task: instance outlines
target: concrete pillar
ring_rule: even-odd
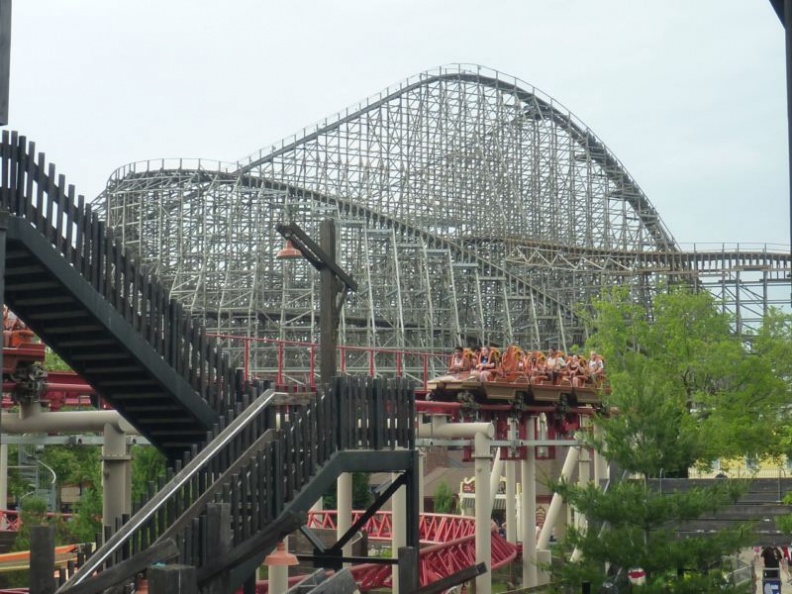
[[[598,486],[602,486],[602,481],[608,480],[608,466],[607,459],[605,455],[595,450],[594,453],[594,481]],[[594,426],[594,435],[597,441],[600,441],[604,439],[604,431],[600,425],[596,424]]]
[[[526,459],[521,462],[521,509],[522,531],[523,557],[522,565],[523,587],[533,587],[538,585],[536,558],[536,527],[537,523],[536,514],[536,456],[535,447],[528,445]],[[531,416],[523,420],[526,427],[526,440],[530,443],[536,439],[536,418]]]
[[[501,459],[501,448],[497,448],[494,457],[492,464],[492,470],[490,476],[490,504],[491,506],[490,513],[492,513],[501,478],[503,474],[504,463]]]
[[[352,526],[352,473],[342,473],[337,480],[337,538],[340,539]],[[343,547],[342,552],[343,556],[351,556],[352,546],[351,542]]]
[[[392,503],[392,520],[391,524],[392,536],[392,557],[398,559],[399,552],[402,548],[407,546],[407,501],[406,488],[402,485],[393,495],[391,499]],[[399,571],[392,572],[392,591],[395,593],[400,592],[399,575]],[[399,475],[395,474],[391,474],[391,480],[395,481]]]
[[[486,434],[480,432],[475,434],[474,440],[475,480],[475,502],[476,526],[475,530],[476,552],[476,564],[484,563],[487,568],[486,573],[477,577],[475,581],[476,594],[491,594],[491,516],[492,504],[487,480],[490,474],[490,461],[492,457],[490,446],[491,440]]]
[[[278,564],[267,565],[268,571],[268,594],[284,594],[288,589],[288,565]],[[288,551],[288,537],[283,538],[283,545],[286,551]]]
[[[425,450],[422,448],[418,450],[418,507],[418,513],[422,515],[425,511],[425,462],[427,454]]]
[[[103,502],[103,524],[110,527],[114,532],[116,519],[125,514],[131,514],[131,458],[124,433],[117,426],[106,424],[103,433],[104,441],[102,449],[102,477],[104,493]]]
[[[560,515],[563,504],[563,499],[559,494],[555,493],[552,498],[546,517],[546,519],[539,536],[537,543],[537,549],[546,549],[548,546],[553,527],[554,527]],[[573,474],[579,457],[580,447],[570,447],[559,478],[562,480],[569,480]]]
[[[517,543],[516,487],[516,461],[512,460],[506,460],[505,465],[506,487],[505,491],[506,505],[505,513],[506,533],[506,538],[508,542]]]

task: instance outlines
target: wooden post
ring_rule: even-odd
[[[54,594],[56,587],[56,582],[54,577],[55,563],[55,528],[50,526],[33,526],[31,530],[30,574],[30,594]]]
[[[153,594],[199,594],[195,567],[182,565],[165,565],[163,566],[151,566],[147,571],[149,593]]]
[[[320,370],[321,384],[325,390],[329,389],[330,382],[337,372],[337,356],[338,308],[336,302],[336,286],[338,282],[332,269],[326,266],[320,270],[320,334],[321,338],[320,353]],[[335,223],[332,219],[326,218],[321,222],[320,239],[320,246],[326,253],[334,264],[336,255]]]
[[[419,588],[420,584],[419,581],[418,550],[416,547],[408,546],[398,548],[398,572],[399,590],[398,594],[410,594]]]
[[[0,125],[8,124],[10,80],[10,60],[12,0],[0,0]]]
[[[206,559],[218,558],[231,551],[232,541],[230,503],[221,503],[219,504],[208,504],[206,515],[207,520],[206,554]],[[223,572],[220,576],[211,582],[205,590],[206,594],[224,594],[228,589],[228,572]]]

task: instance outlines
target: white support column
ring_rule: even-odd
[[[521,461],[521,507],[523,556],[522,565],[523,587],[534,587],[538,585],[538,577],[536,559],[536,528],[537,524],[536,513],[536,466],[535,447],[528,445],[526,459]],[[526,425],[526,439],[529,443],[536,440],[535,417],[529,417],[523,421]]]
[[[288,589],[288,565],[277,563],[267,565],[268,587],[268,594],[284,594]],[[283,539],[284,550],[288,551],[288,536]],[[271,559],[275,555],[269,555],[265,561]]]
[[[406,486],[401,486],[393,495],[391,499],[392,503],[392,520],[391,524],[392,538],[392,558],[398,559],[398,552],[401,547],[407,546],[407,531],[406,527],[407,519],[407,507]],[[392,577],[392,592],[399,593],[399,579],[397,566],[393,566]],[[399,475],[393,473],[390,480],[395,481]]]
[[[608,480],[608,466],[606,457],[601,453],[595,450],[594,453],[594,480],[597,486],[602,486],[602,481]],[[601,426],[595,423],[594,428],[594,434],[597,441],[601,441],[604,437],[604,432]]]
[[[508,459],[505,463],[505,493],[506,503],[505,510],[506,538],[508,542],[517,543],[516,494],[516,461]],[[508,438],[513,441],[517,436],[515,418],[510,418],[508,422]]]
[[[516,497],[516,461],[508,459],[505,463],[506,490],[505,488],[506,508],[505,512],[506,532],[506,538],[508,542],[517,543]]]
[[[492,457],[490,450],[491,440],[494,436],[494,424],[482,422],[468,423],[448,423],[445,418],[433,417],[431,424],[420,424],[417,429],[417,438],[458,439],[474,439],[475,476],[476,492],[475,502],[476,524],[475,538],[476,542],[476,563],[485,563],[488,570],[485,574],[476,578],[476,594],[491,594],[491,534],[490,526],[491,516],[491,504],[489,494],[490,461]]]
[[[351,473],[342,473],[337,480],[337,495],[336,500],[337,516],[337,539],[339,539],[352,527],[352,486],[353,482]],[[352,546],[350,542],[342,548],[342,552],[343,556],[351,556]]]
[[[124,433],[117,426],[106,424],[103,431],[104,443],[102,449],[102,479],[104,491],[103,504],[103,524],[115,530],[115,520],[125,514],[131,514],[131,458]]]
[[[591,457],[589,448],[580,448],[578,467],[578,483],[582,488],[591,482]],[[587,520],[585,516],[578,511],[574,509],[574,522],[575,528],[579,531],[585,531],[587,527]],[[573,562],[577,562],[581,557],[581,551],[576,547],[569,558]]]
[[[8,446],[5,442],[0,445],[0,509],[4,510],[8,510]],[[5,516],[0,523],[0,530],[4,530],[7,529]]]
[[[537,544],[537,549],[546,549],[548,546],[553,527],[554,527],[559,517],[563,502],[562,498],[558,493],[553,494],[546,518],[538,539]],[[566,459],[559,478],[562,480],[569,480],[572,476],[578,461],[580,448],[578,447],[569,447]]]
[[[477,577],[475,581],[476,594],[491,594],[491,514],[492,504],[487,483],[490,471],[490,461],[492,457],[490,446],[491,439],[483,433],[479,432],[474,436],[475,482],[476,487],[475,496],[475,518],[476,564],[484,563],[487,569],[486,573]]]
[[[423,514],[425,510],[425,463],[427,454],[424,448],[420,448],[418,454],[418,487],[419,509],[419,513]]]
[[[503,476],[504,463],[501,459],[501,448],[497,448],[492,464],[492,468],[490,476],[490,515],[494,507],[495,499],[498,492],[501,477]]]

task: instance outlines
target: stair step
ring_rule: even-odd
[[[164,400],[169,401],[169,399],[164,397],[164,394],[161,390],[156,392],[129,392],[113,393],[113,399],[119,401],[153,399]],[[182,410],[181,406],[176,408]]]
[[[84,323],[86,324],[71,325],[56,327],[48,326],[46,330],[47,335],[60,334],[70,334],[77,333],[84,334],[92,332],[97,332],[103,330],[102,327],[96,324]]]
[[[100,384],[102,388],[106,387],[119,386],[142,385],[158,385],[158,381],[151,379],[138,377],[133,379],[114,380],[106,381],[101,381]]]
[[[6,266],[5,274],[6,278],[17,276],[26,276],[40,274],[45,272],[44,268],[36,264],[32,264],[28,265],[23,265],[11,267]]]
[[[177,424],[190,424],[195,421],[191,418],[182,415],[176,417],[139,417],[139,423],[144,426],[170,424],[168,425]]]
[[[16,249],[9,246],[6,252],[6,259],[9,260],[25,260],[23,259],[31,260],[30,256],[30,252],[25,249]]]
[[[70,356],[70,359],[76,361],[105,361],[114,360],[129,359],[130,355],[125,352],[109,352],[106,351],[98,353],[84,353],[74,354]]]
[[[196,435],[200,435],[201,437],[205,437],[205,432],[199,431],[195,429],[180,429],[162,428],[158,428],[158,429],[147,432],[153,435],[159,435],[176,437],[177,436]]]
[[[39,281],[31,281],[23,283],[12,283],[6,282],[6,290],[13,291],[24,291],[33,290],[38,291],[47,289],[51,289],[59,287],[59,284],[50,280],[41,280]]]
[[[83,346],[94,347],[92,346],[111,345],[118,345],[117,341],[110,339],[78,339],[80,340],[62,341],[56,344],[59,347],[66,348],[70,348]]]
[[[128,406],[124,405],[123,408],[124,412],[133,413],[157,412],[176,411],[182,411],[183,409],[179,406],[163,404],[160,405],[152,404],[147,405],[136,404]],[[182,417],[186,421],[187,417]],[[170,418],[168,422],[173,422]]]
[[[140,365],[114,365],[116,366],[96,367],[87,367],[81,371],[87,375],[96,374],[100,375],[105,374],[116,374],[132,372],[131,373],[139,374],[145,371]]]
[[[66,309],[54,310],[52,308],[48,308],[39,312],[31,313],[27,314],[27,317],[34,320],[39,320],[43,321],[48,320],[61,320],[77,318],[87,318],[88,314],[83,310]]]
[[[40,296],[36,297],[25,297],[15,298],[14,301],[15,305],[25,307],[42,305],[45,306],[67,303],[73,303],[75,302],[73,298],[66,295],[63,296],[55,295],[44,297]]]

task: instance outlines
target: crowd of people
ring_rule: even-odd
[[[599,385],[605,378],[605,367],[603,357],[592,350],[588,358],[577,353],[569,355],[557,349],[550,349],[546,354],[541,351],[523,351],[518,345],[511,345],[502,352],[494,346],[481,346],[474,349],[457,346],[449,361],[448,373],[458,378],[468,377],[477,378],[482,382],[493,381],[514,381],[520,378],[527,379],[531,383],[567,384],[573,386],[581,386],[588,383]]]

